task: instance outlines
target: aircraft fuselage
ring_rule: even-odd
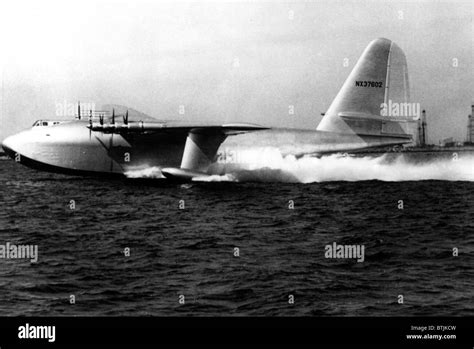
[[[106,133],[87,129],[88,122],[84,120],[75,120],[54,124],[50,122],[48,126],[38,125],[7,138],[3,143],[3,147],[7,154],[18,162],[34,168],[53,172],[82,175],[123,175],[127,172],[151,167],[168,168],[179,168],[182,161],[187,132],[148,132],[128,134]],[[309,154],[322,154],[391,144],[387,138],[371,139],[353,134],[342,134],[312,130],[290,129],[269,129],[250,133],[230,136],[221,144],[214,159],[216,166],[211,166],[210,171],[225,171],[225,164],[229,168],[245,167],[247,159],[242,155],[249,151],[257,152],[265,156],[265,151],[276,149],[284,156],[290,155],[298,157]]]

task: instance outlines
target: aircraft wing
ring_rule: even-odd
[[[187,122],[166,121],[162,122],[158,121],[148,121],[128,122],[125,117],[123,123],[115,123],[114,119],[108,123],[104,123],[103,118],[98,124],[91,121],[88,127],[91,131],[113,134],[119,134],[125,137],[134,134],[168,134],[186,137],[180,168],[164,168],[161,170],[164,176],[170,179],[182,181],[192,180],[192,178],[205,175],[210,165],[214,162],[218,148],[227,137],[238,134],[268,129],[268,127],[247,123],[211,124]]]

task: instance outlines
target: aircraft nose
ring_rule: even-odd
[[[16,135],[14,135],[6,138],[2,143],[2,147],[5,153],[9,156],[13,158],[15,156],[18,140]]]

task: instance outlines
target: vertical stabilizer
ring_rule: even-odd
[[[318,131],[322,131],[362,135],[383,136],[406,136],[403,121],[413,120],[412,115],[390,115],[390,109],[387,109],[387,105],[391,106],[396,105],[404,111],[411,106],[409,102],[409,87],[407,65],[405,55],[397,45],[388,39],[380,38],[371,42],[365,50],[337,95],[317,128]]]

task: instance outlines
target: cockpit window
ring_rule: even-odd
[[[48,121],[38,120],[34,122],[33,127],[42,126],[52,126],[61,124],[61,121]]]

